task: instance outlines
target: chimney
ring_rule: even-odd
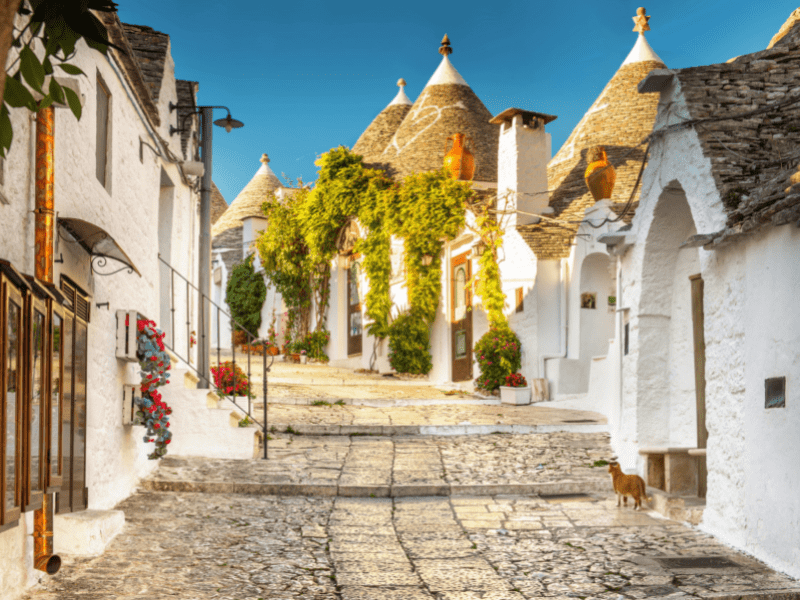
[[[509,227],[530,224],[537,220],[534,214],[540,214],[548,205],[549,199],[547,173],[547,165],[551,157],[551,135],[545,132],[545,125],[555,120],[556,116],[513,108],[509,108],[493,118],[490,122],[501,126],[499,143],[498,164],[498,209],[514,212],[507,221]]]

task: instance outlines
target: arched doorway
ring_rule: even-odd
[[[700,272],[699,251],[694,247],[680,246],[697,231],[685,193],[677,182],[672,182],[659,197],[646,240],[641,279],[641,292],[638,315],[637,414],[639,445],[647,446],[695,447],[698,443],[697,417],[699,408],[695,385],[695,346],[692,307],[694,285],[695,301],[702,308],[702,297],[698,298],[697,276]]]
[[[579,357],[587,377],[589,367],[592,357],[607,355],[610,338],[614,338],[615,304],[609,304],[609,298],[615,296],[615,279],[614,266],[608,254],[596,252],[586,256],[581,266],[579,294],[580,309],[579,326],[580,336]]]

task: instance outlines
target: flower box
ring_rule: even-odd
[[[503,404],[520,405],[526,405],[530,404],[531,398],[531,387],[514,387],[500,386],[500,391],[501,401]]]
[[[116,356],[118,359],[130,362],[138,362],[137,352],[138,348],[138,332],[137,325],[139,320],[148,320],[135,310],[131,311],[117,310],[116,313],[117,331],[116,340]]]

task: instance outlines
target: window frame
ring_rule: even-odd
[[[64,470],[63,453],[60,455],[62,480],[54,505],[56,510],[56,514],[67,514],[87,510],[89,502],[86,475],[86,450],[88,446],[88,438],[84,438],[84,454],[82,500],[74,498],[74,480],[75,434],[76,417],[75,402],[76,365],[77,333],[79,323],[85,327],[87,339],[85,363],[87,372],[83,375],[86,385],[86,396],[84,400],[87,404],[87,426],[88,424],[88,344],[89,326],[91,315],[91,296],[71,279],[63,275],[60,279],[60,292],[68,302],[63,306],[64,322],[72,320],[71,350],[70,355],[73,366],[70,371],[71,377],[70,382],[62,381],[62,386],[60,440],[63,449],[64,435],[63,425],[65,414],[64,390],[66,382],[70,386],[70,404],[68,408],[70,416],[70,475],[68,483]],[[79,312],[79,297],[85,305],[86,313],[85,319]],[[69,496],[64,503],[68,506],[68,510],[62,510],[62,494]]]
[[[19,306],[20,332],[18,354],[18,363],[22,363],[25,349],[24,338],[24,310],[25,306],[23,291],[3,273],[0,278],[2,285],[2,319],[0,323],[0,376],[0,430],[4,433],[0,445],[0,523],[0,532],[18,524],[22,512],[21,483],[21,427],[20,408],[24,406],[22,399],[24,395],[23,389],[22,368],[18,367],[16,371],[17,385],[17,399],[15,415],[15,471],[14,484],[15,506],[9,510],[6,506],[6,496],[8,485],[6,478],[6,456],[7,446],[5,436],[7,417],[7,397],[8,371],[6,367],[8,334],[8,313],[9,303],[13,301]]]
[[[43,495],[46,488],[46,474],[43,470],[46,452],[45,437],[47,433],[46,424],[48,416],[45,412],[48,386],[46,362],[45,354],[47,349],[47,331],[49,327],[50,318],[46,300],[39,294],[31,292],[27,293],[25,316],[25,338],[26,342],[25,357],[28,365],[23,369],[25,380],[24,394],[25,400],[25,409],[22,416],[24,463],[23,462],[24,486],[22,497],[23,513],[41,508]],[[34,355],[34,314],[39,311],[44,317],[42,348],[42,359],[39,435],[39,490],[32,490],[32,440],[31,415],[33,399]]]
[[[46,462],[47,474],[46,480],[47,486],[46,493],[60,492],[62,486],[63,478],[63,464],[61,448],[63,432],[63,391],[64,375],[63,352],[63,332],[65,317],[63,308],[54,301],[50,299],[51,308],[46,349],[50,357],[47,363],[48,394],[46,405],[48,413],[47,442],[48,453]],[[56,315],[61,319],[61,330],[59,334],[60,348],[58,368],[59,374],[59,404],[57,421],[58,431],[58,443],[55,447],[55,457],[57,464],[57,475],[52,474],[52,465],[54,450],[52,435],[53,374],[54,339],[53,328]]]

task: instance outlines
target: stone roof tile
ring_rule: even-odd
[[[153,101],[157,103],[159,98],[164,72],[167,51],[169,46],[169,35],[154,30],[150,27],[123,23],[122,26],[133,50],[135,56],[149,89]]]
[[[715,236],[718,242],[727,241],[767,224],[778,225],[800,219],[800,176],[797,171],[800,160],[800,82],[796,79],[800,69],[800,20],[795,20],[777,43],[769,49],[737,58],[731,63],[684,69],[674,71],[686,98],[689,119],[714,119],[694,124],[704,154],[711,162],[713,176],[728,216],[726,229]],[[715,120],[728,114],[730,118]]]

